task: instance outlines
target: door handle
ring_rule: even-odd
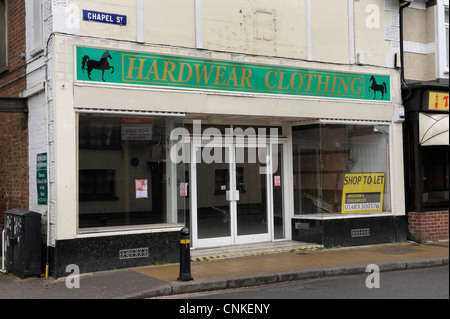
[[[231,190],[227,190],[226,193],[226,200],[229,201],[239,201],[240,195],[239,190],[234,190],[236,191]]]

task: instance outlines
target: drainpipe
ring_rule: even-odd
[[[409,7],[412,1],[415,1],[413,0],[405,0],[405,2],[401,2],[400,4],[399,13],[400,35],[400,50],[401,72],[401,84],[402,88],[404,88],[408,89],[408,94],[403,100],[404,102],[410,98],[411,96],[411,91],[407,85],[406,82],[404,72],[404,46],[403,25],[403,10],[408,7]]]
[[[2,269],[1,267],[0,272],[5,273],[7,272],[5,268],[5,247],[6,249],[5,240],[5,236],[6,232],[5,228],[2,232],[2,239],[1,243],[2,247]]]

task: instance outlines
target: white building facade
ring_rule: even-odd
[[[53,274],[63,275],[67,264],[78,264],[83,272],[178,261],[179,232],[185,226],[190,229],[192,249],[283,240],[295,240],[332,245],[359,245],[406,240],[402,130],[403,113],[399,64],[399,2],[392,0],[284,1],[144,0],[68,1],[26,2],[30,12],[28,33],[30,45],[27,54],[36,81],[28,80],[30,123],[30,209],[43,213]],[[47,181],[41,180],[38,170],[46,166]],[[42,41],[36,30],[39,20],[42,26]]]

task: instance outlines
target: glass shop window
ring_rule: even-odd
[[[179,191],[181,186],[186,187],[184,163],[176,164],[170,160],[171,141],[169,137],[172,129],[183,125],[183,120],[179,118],[149,117],[131,117],[85,114],[78,114],[78,222],[80,231],[94,231],[107,228],[118,228],[126,226],[149,225],[153,227],[161,227],[165,225],[184,224],[186,216],[187,198],[184,193]]]
[[[330,216],[334,214],[349,214],[378,213],[390,211],[389,167],[389,126],[381,125],[352,125],[330,124],[313,125],[293,127],[293,162],[294,184],[294,207],[296,215],[305,215]]]

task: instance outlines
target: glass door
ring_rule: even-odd
[[[269,148],[270,144],[256,145],[245,144],[227,145],[193,145],[191,163],[192,176],[191,183],[193,194],[191,201],[193,248],[199,248],[273,241],[275,235],[277,240],[285,238],[284,229],[283,180],[282,154],[283,150],[283,144],[274,144]]]
[[[191,170],[194,177],[191,182],[193,191],[192,209],[193,213],[192,218],[192,231],[194,247],[198,248],[229,245],[233,245],[232,236],[232,215],[229,197],[231,186],[231,173],[232,168],[231,153],[231,147],[220,145],[213,145],[208,144],[207,146],[197,145],[193,145]]]
[[[271,148],[272,152],[271,157],[272,185],[272,207],[273,211],[272,215],[273,219],[273,239],[277,240],[286,239],[286,230],[290,225],[285,225],[286,221],[285,214],[285,189],[286,179],[284,173],[284,163],[285,159],[284,152],[284,143],[279,144],[271,144]]]
[[[268,150],[267,146],[240,145],[234,148],[235,169],[234,180],[234,187],[239,194],[238,199],[234,201],[235,217],[236,236],[235,240],[235,244],[252,243],[270,241],[269,231],[271,227],[269,227],[270,220],[269,215],[269,195],[270,195],[268,179]]]

